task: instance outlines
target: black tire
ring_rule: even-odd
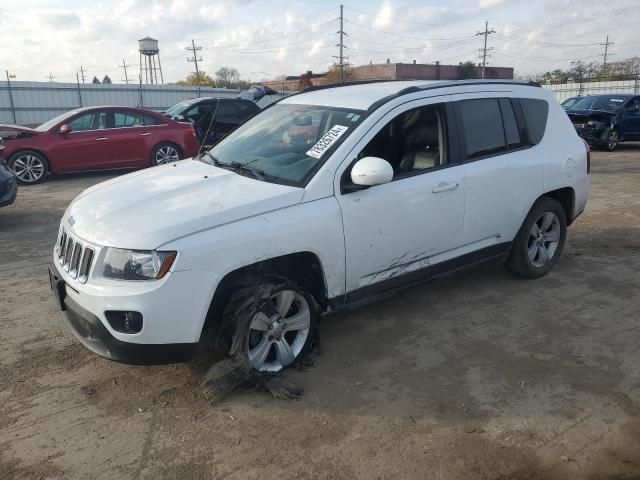
[[[15,174],[17,179],[21,184],[30,185],[42,182],[46,177],[49,171],[48,161],[43,155],[38,152],[31,150],[22,150],[14,154],[9,158],[8,165],[10,170]]]
[[[151,154],[150,161],[152,166],[156,166],[168,163],[177,161],[183,158],[182,152],[180,148],[173,143],[169,142],[162,142],[154,147]],[[174,154],[169,154],[169,152],[173,152]]]
[[[552,198],[546,197],[541,197],[534,204],[522,225],[514,241],[506,266],[510,272],[518,276],[531,279],[541,277],[549,273],[556,263],[562,252],[566,238],[567,226],[566,214],[561,204]],[[534,223],[538,232],[542,230],[539,226],[544,226],[546,220],[553,218],[553,215],[556,220],[551,221],[548,232],[543,231],[541,237],[536,237],[534,231]],[[555,239],[556,232],[558,236],[555,248],[551,248],[553,243],[550,239]],[[540,249],[544,247],[544,253]]]
[[[612,129],[607,132],[603,139],[607,143],[605,143],[603,148],[607,151],[612,152],[616,149],[619,143],[619,134],[616,129]]]
[[[319,309],[315,300],[308,290],[297,283],[281,276],[261,276],[252,281],[251,285],[236,290],[229,298],[223,313],[223,329],[232,334],[230,354],[239,356],[256,370],[266,372],[276,372],[296,364],[312,349],[316,338]],[[296,330],[286,328],[287,319],[308,318],[308,327]],[[278,314],[278,299],[294,294],[285,315]],[[286,350],[285,343],[290,349],[291,361],[281,361],[281,351]],[[260,313],[263,322],[267,320],[275,322],[264,329],[252,328],[257,325],[264,326],[258,317]],[[257,353],[265,351],[263,362],[256,363]],[[264,343],[265,349],[257,348]],[[308,317],[303,314],[308,312]]]

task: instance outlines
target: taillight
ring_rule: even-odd
[[[583,139],[582,140],[585,146],[587,159],[587,174],[590,174],[591,170],[591,164],[590,147],[588,143]]]

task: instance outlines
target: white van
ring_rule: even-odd
[[[187,358],[206,327],[221,321],[235,323],[234,344],[258,371],[277,371],[299,359],[311,345],[318,316],[373,295],[489,260],[502,260],[515,275],[536,279],[551,271],[562,251],[568,226],[585,209],[589,187],[589,150],[549,91],[521,81],[415,81],[355,84],[338,87],[319,87],[288,97],[264,110],[197,158],[140,171],[96,185],[80,194],[69,206],[62,219],[50,273],[53,290],[72,331],[90,350],[114,360],[141,363]]]

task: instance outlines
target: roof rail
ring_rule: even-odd
[[[402,81],[403,80],[380,79],[371,79],[367,80],[361,80],[339,83],[331,83],[319,85],[315,85],[307,87],[298,93],[304,93],[331,88],[343,87],[350,86],[367,84],[376,83],[382,83],[398,81]]]

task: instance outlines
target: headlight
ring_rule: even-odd
[[[591,120],[585,123],[587,127],[596,128],[603,127],[605,124],[605,122],[603,122],[595,120]]]
[[[108,248],[104,257],[102,275],[103,277],[108,278],[124,280],[148,280],[159,279],[165,276],[169,270],[178,252],[172,251],[151,251],[129,250],[113,248]]]

